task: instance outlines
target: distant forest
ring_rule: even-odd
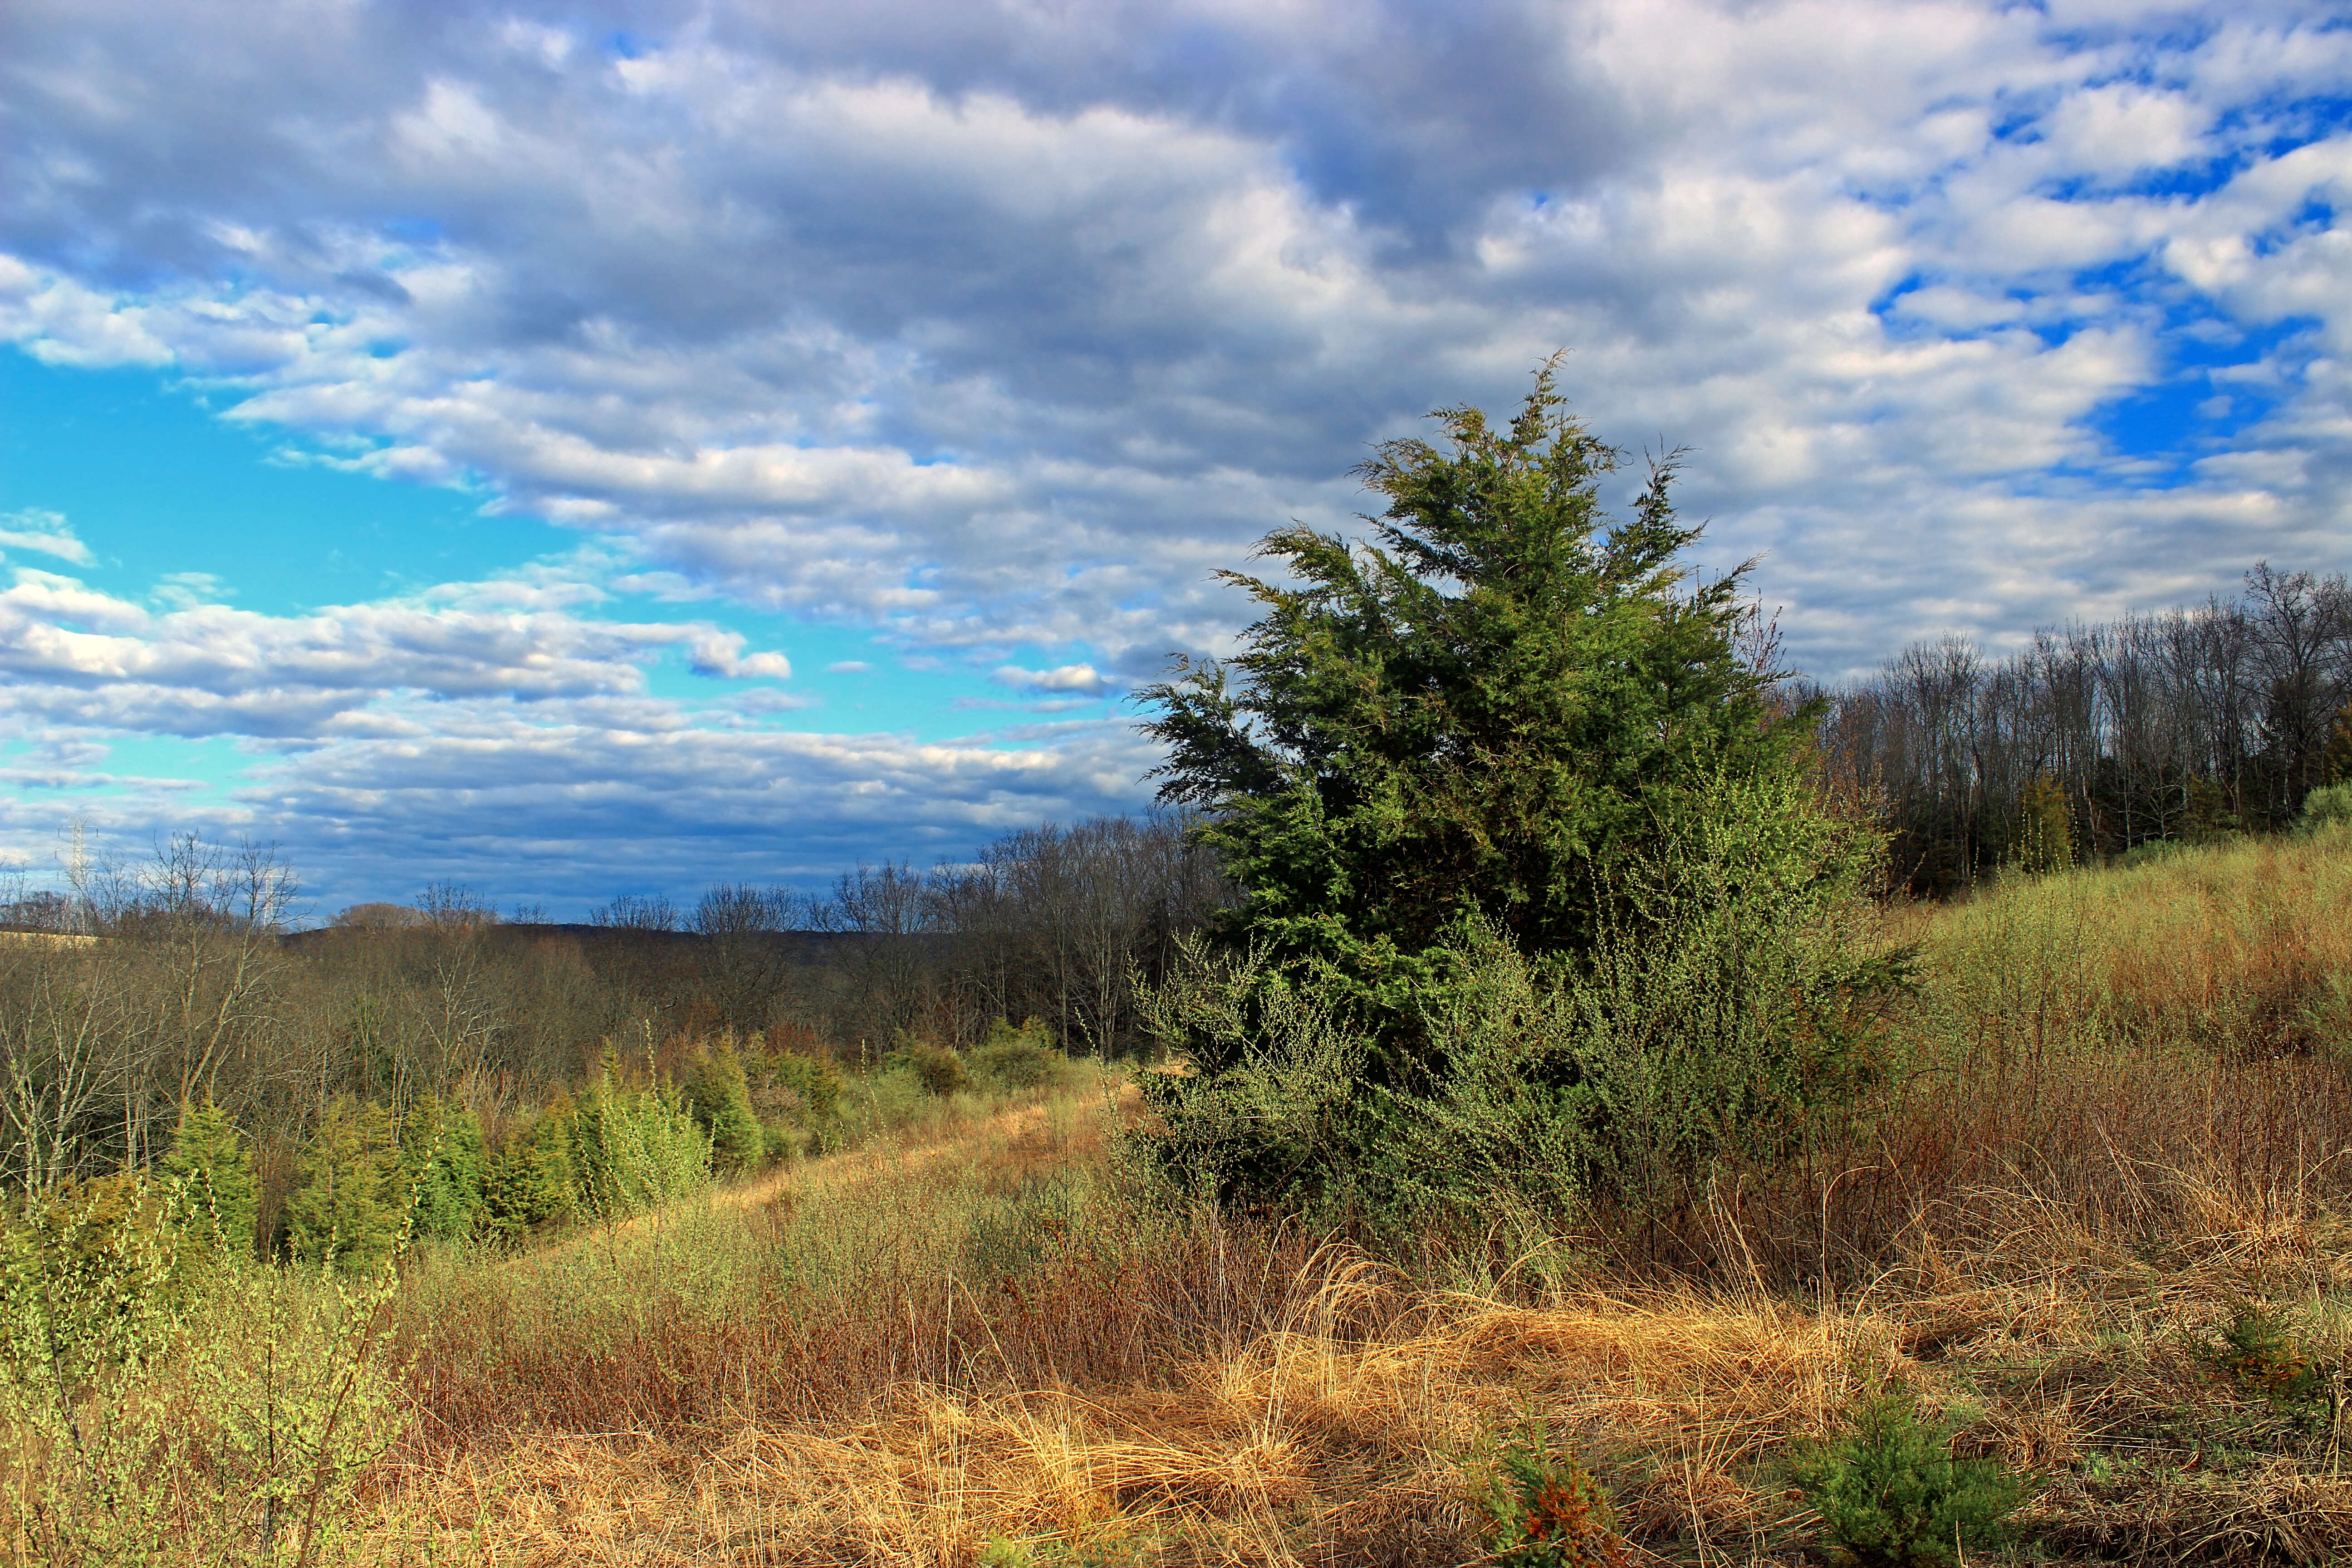
[[[2041,631],[2021,650],[1997,658],[1954,637],[1916,645],[1851,689],[1801,689],[1823,707],[1820,743],[1826,773],[1879,816],[1894,839],[1890,868],[1898,883],[1921,895],[1949,895],[2010,862],[2053,854],[2109,858],[2154,842],[2282,828],[2294,821],[2310,790],[2352,775],[2352,595],[2343,576],[2280,572],[2263,563],[2246,575],[2242,595],[2195,607]]]

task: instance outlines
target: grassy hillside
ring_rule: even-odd
[[[2352,833],[2314,837],[2244,842],[2004,885],[1966,904],[1889,910],[1883,940],[1920,950],[1919,988],[1895,1017],[1902,1049],[1864,1104],[1782,1165],[1722,1170],[1705,1201],[1669,1214],[1588,1213],[1566,1232],[1510,1214],[1381,1254],[1280,1220],[1187,1212],[1151,1199],[1117,1162],[1112,1131],[1137,1113],[1133,1089],[1105,1074],[1043,1097],[937,1100],[919,1121],[845,1153],[527,1254],[427,1250],[376,1287],[236,1268],[201,1278],[118,1412],[155,1411],[150,1428],[91,1414],[77,1436],[17,1420],[5,1475],[22,1557],[69,1507],[168,1516],[174,1560],[292,1562],[305,1539],[320,1563],[1466,1563],[1489,1552],[1494,1523],[1480,1500],[1510,1442],[1532,1425],[1592,1468],[1611,1497],[1628,1562],[1822,1561],[1831,1532],[1793,1479],[1807,1455],[1891,1383],[2025,1484],[2023,1555],[2150,1563],[2318,1562],[2352,1549],[2352,1482],[2342,1476],[2343,1375],[2352,1332]],[[71,1489],[72,1447],[118,1429],[176,1434],[121,1456],[109,1498]]]

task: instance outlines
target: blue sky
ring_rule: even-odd
[[[1226,648],[1244,610],[1210,575],[1284,520],[1352,526],[1354,462],[1441,404],[1511,404],[1544,356],[1565,346],[1564,387],[1608,439],[1692,448],[1682,498],[1714,565],[1749,557],[1807,671],[1834,679],[1946,630],[2001,646],[2042,625],[2224,593],[2255,560],[2334,572],[2352,563],[2352,36],[2336,7],[1574,1],[1567,4],[1072,3],[393,5],[20,0],[0,13],[0,872],[49,883],[72,830],[125,856],[179,828],[278,842],[310,885],[314,913],[447,879],[571,915],[621,890],[691,896],[715,879],[818,879],[861,858],[957,857],[1007,828],[1146,804],[1129,690],[1176,652]]]

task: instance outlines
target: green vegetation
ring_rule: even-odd
[[[183,1246],[207,1253],[229,1254],[249,1252],[253,1246],[257,1209],[257,1188],[248,1143],[226,1110],[207,1100],[201,1108],[185,1106],[161,1168],[173,1184],[173,1218],[182,1233]]]
[[[1228,663],[1192,666],[1144,694],[1160,710],[1146,729],[1169,747],[1161,795],[1203,811],[1200,830],[1245,898],[1217,927],[1234,946],[1264,948],[1285,972],[1314,961],[1364,1003],[1377,1076],[1393,1085],[1413,1079],[1421,998],[1445,984],[1450,941],[1465,915],[1479,914],[1530,957],[1589,952],[1616,933],[1636,940],[1671,918],[1658,878],[1685,820],[1728,785],[1764,787],[1759,801],[1803,815],[1809,803],[1772,785],[1801,777],[1806,724],[1779,714],[1769,697],[1778,676],[1741,661],[1733,640],[1743,620],[1738,573],[1690,589],[1679,559],[1699,531],[1676,524],[1669,498],[1674,459],[1656,464],[1632,518],[1612,523],[1601,510],[1600,485],[1620,458],[1563,411],[1547,369],[1516,420],[1499,431],[1470,407],[1440,411],[1448,443],[1388,442],[1360,472],[1391,503],[1369,549],[1296,525],[1271,532],[1258,549],[1304,585],[1294,588],[1229,572],[1265,610]]]
[[[1864,1403],[1854,1415],[1851,1432],[1813,1455],[1801,1472],[1801,1485],[1835,1542],[1859,1568],[1947,1568],[1964,1560],[1969,1551],[1983,1552],[2007,1543],[2015,1534],[2011,1520],[2024,1492],[2017,1479],[1994,1460],[1952,1457],[1949,1451],[1954,1428],[1924,1418],[1913,1395],[1901,1386],[1891,1386]]]
[[[382,1264],[405,1233],[404,1194],[400,1191],[398,1152],[393,1120],[386,1108],[341,1100],[330,1104],[298,1161],[295,1189],[287,1209],[288,1247],[297,1261],[364,1270]]]
[[[1493,1521],[1487,1561],[1498,1568],[1623,1568],[1632,1559],[1617,1532],[1613,1510],[1602,1488],[1590,1471],[1569,1454],[1556,1451],[1539,1426],[1522,1434],[1504,1449],[1484,1504]]]
[[[1828,809],[1807,774],[1808,713],[1775,707],[1775,674],[1738,657],[1738,574],[1688,590],[1677,561],[1697,533],[1673,521],[1670,460],[1656,467],[1632,519],[1606,525],[1597,490],[1617,457],[1561,412],[1547,371],[1507,432],[1472,408],[1442,411],[1449,446],[1391,442],[1363,472],[1391,506],[1369,551],[1293,526],[1260,546],[1307,584],[1296,589],[1234,575],[1267,609],[1233,660],[1154,689],[1169,796],[1191,804],[1244,898],[1146,1014],[1193,1072],[1148,1086],[1158,1118],[1146,1153],[1181,1184],[1245,1206],[1281,1205],[1418,1226],[1433,1206],[1470,1214],[1532,1205],[1559,1214],[1598,1189],[1654,1207],[1690,1203],[1726,1150],[1759,1154],[1797,1145],[1889,1062],[1877,1019],[1902,981],[1904,956],[1857,941],[1859,907],[1880,874],[1878,838]]]

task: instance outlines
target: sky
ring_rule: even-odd
[[[0,8],[0,872],[52,886],[68,841],[133,859],[175,831],[276,844],[302,877],[310,916],[444,882],[571,919],[622,891],[692,898],[721,879],[816,883],[857,862],[954,860],[1009,829],[1150,805],[1133,691],[1181,653],[1230,650],[1248,606],[1212,576],[1286,521],[1360,530],[1357,463],[1444,405],[1513,406],[1549,354],[1578,414],[1632,458],[1609,499],[1631,498],[1645,451],[1688,447],[1679,498],[1710,569],[1743,562],[1805,673],[1834,682],[1945,631],[2003,649],[2041,626],[2226,595],[2254,562],[2332,573],[2352,552],[2352,21],[2339,5],[1644,0],[1327,4],[1320,0],[847,0],[396,5],[352,0],[14,0]]]

